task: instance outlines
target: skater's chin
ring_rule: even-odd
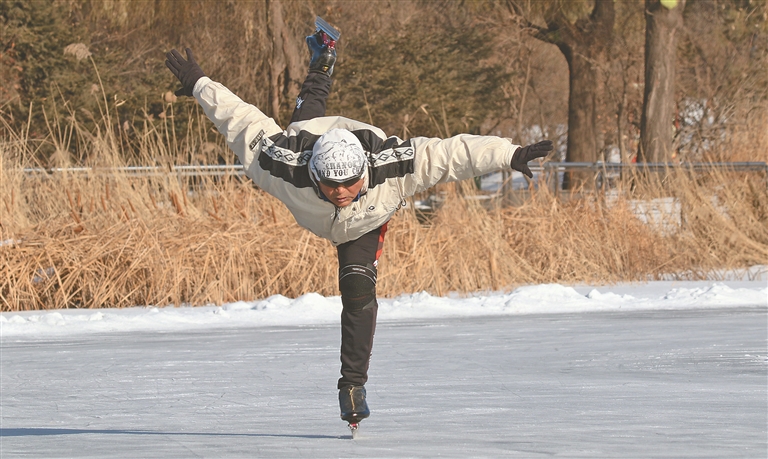
[[[333,200],[333,203],[338,207],[345,207],[352,203],[354,199],[350,198],[345,198],[337,198]]]

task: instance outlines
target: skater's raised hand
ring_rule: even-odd
[[[192,92],[196,82],[205,75],[195,59],[191,48],[186,48],[187,59],[185,60],[177,50],[173,49],[166,54],[166,65],[180,81],[183,87],[175,91],[175,95],[179,96],[183,95],[188,96],[193,96]]]
[[[533,175],[527,164],[531,160],[547,156],[553,149],[553,142],[550,140],[545,140],[534,144],[518,148],[514,154],[511,163],[511,167],[532,179]]]

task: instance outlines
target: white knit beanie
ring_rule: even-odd
[[[339,183],[356,178],[362,177],[366,168],[366,155],[359,140],[350,131],[343,129],[332,129],[324,134],[318,139],[313,148],[313,153],[309,163],[312,173],[317,181],[328,180]]]

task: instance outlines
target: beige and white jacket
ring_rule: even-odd
[[[439,183],[466,179],[503,169],[510,169],[513,153],[520,147],[501,137],[462,134],[446,139],[416,137],[404,141],[396,137],[388,137],[377,127],[350,119],[334,116],[316,118],[291,124],[284,130],[254,106],[246,103],[221,84],[203,76],[196,84],[193,93],[208,117],[225,137],[228,145],[236,154],[243,165],[247,176],[260,188],[283,202],[292,213],[299,225],[337,245],[356,239],[386,223],[407,198]],[[368,156],[369,163],[365,185],[358,200],[342,209],[322,197],[309,171],[308,163],[314,144],[322,134],[333,128],[348,129],[359,139]]]

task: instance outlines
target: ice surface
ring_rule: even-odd
[[[529,286],[507,293],[441,298],[421,293],[383,301],[367,387],[372,416],[362,423],[359,439],[352,441],[345,423],[338,419],[336,384],[339,362],[338,298],[309,295],[293,300],[281,297],[220,307],[5,313],[0,316],[0,457],[164,458],[347,457],[586,457],[745,457],[768,458],[767,422],[768,408],[768,288],[764,282],[672,282],[611,286]]]

